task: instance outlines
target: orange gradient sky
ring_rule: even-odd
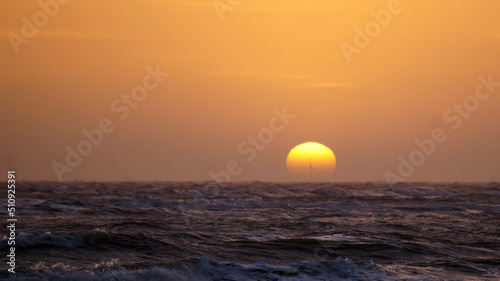
[[[211,0],[129,0],[87,1],[73,0],[59,6],[57,13],[25,44],[20,44],[16,53],[7,36],[12,32],[22,35],[23,16],[32,21],[33,15],[42,10],[37,1],[6,0],[0,12],[0,96],[0,156],[3,160],[2,175],[9,165],[15,165],[19,178],[33,180],[57,180],[51,163],[64,160],[66,146],[74,147],[84,138],[81,131],[97,128],[102,118],[109,118],[116,127],[73,172],[64,174],[64,180],[82,179],[87,180],[210,180],[209,172],[225,171],[227,162],[233,160],[240,164],[242,170],[230,180],[290,180],[286,168],[286,156],[292,147],[307,141],[319,142],[331,148],[337,157],[337,168],[331,177],[332,181],[382,181],[387,170],[397,174],[400,154],[406,159],[417,147],[414,141],[430,138],[434,129],[442,128],[448,137],[412,174],[404,178],[408,181],[500,181],[500,87],[454,130],[456,123],[443,120],[443,114],[475,92],[479,76],[492,76],[494,81],[500,81],[500,1],[400,1],[401,12],[391,15],[391,21],[347,62],[339,45],[343,42],[354,45],[355,27],[363,28],[375,18],[371,13],[386,9],[391,1],[289,0],[243,0],[220,19]],[[157,67],[170,74],[123,120],[109,108],[112,102],[142,83],[148,66]],[[238,145],[270,125],[274,108],[284,108],[296,117],[248,162],[249,157],[238,152]]]

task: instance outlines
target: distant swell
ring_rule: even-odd
[[[155,267],[147,269],[126,269],[120,266],[118,260],[97,264],[92,268],[81,270],[76,270],[70,266],[59,263],[54,265],[47,265],[41,262],[29,272],[21,272],[16,274],[16,278],[11,278],[6,280],[121,280],[129,281],[151,280],[182,281],[236,280],[240,281],[261,280],[287,280],[291,281],[308,280],[397,280],[389,277],[384,269],[375,265],[360,266],[351,260],[339,257],[332,262],[324,263],[309,261],[297,262],[282,266],[275,266],[260,262],[244,265],[226,262],[218,262],[207,257],[203,256],[198,259],[171,267]]]
[[[16,246],[20,248],[24,248],[48,246],[59,248],[75,248],[93,244],[101,243],[112,240],[112,235],[105,230],[99,229],[94,229],[80,233],[65,234],[60,232],[46,232],[38,230],[27,233],[21,232],[16,238]],[[5,236],[0,245],[3,247],[7,247],[7,240]]]

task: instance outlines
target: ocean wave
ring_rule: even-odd
[[[450,184],[409,183],[404,185],[390,186],[384,183],[357,184],[353,183],[336,184],[332,183],[263,183],[259,182],[243,183],[224,183],[218,184],[214,182],[198,183],[188,183],[162,182],[146,184],[125,182],[100,184],[94,183],[59,183],[27,182],[21,184],[22,190],[29,192],[19,197],[19,205],[23,205],[23,210],[29,214],[43,212],[56,216],[64,213],[93,215],[97,208],[108,208],[110,213],[120,213],[132,212],[146,213],[155,208],[166,208],[170,210],[179,211],[196,209],[201,210],[270,209],[307,206],[328,209],[341,209],[356,210],[391,207],[395,199],[411,200],[412,206],[416,206],[430,202],[452,203],[458,206],[464,205],[464,210],[470,209],[463,204],[469,204],[472,199],[475,203],[484,204],[500,210],[500,185],[496,183]],[[6,208],[5,202],[0,202],[0,208]]]
[[[280,240],[287,239],[284,236],[272,234],[240,234],[242,235],[238,235],[234,236],[234,239],[238,241],[239,240],[245,240],[256,241],[260,242],[267,241]]]
[[[27,271],[19,272],[5,280],[20,280],[24,281],[39,280],[119,280],[129,281],[152,280],[198,281],[233,280],[243,281],[258,280],[284,280],[288,281],[317,280],[398,280],[388,276],[386,271],[381,267],[372,264],[368,265],[358,265],[351,259],[339,257],[331,262],[303,261],[281,266],[268,264],[261,262],[243,265],[229,262],[218,262],[207,257],[203,256],[189,262],[178,264],[170,268],[157,266],[146,269],[128,269],[120,266],[117,259],[96,264],[92,268],[82,269],[77,269],[71,266],[60,263],[50,266],[43,263],[38,264]]]
[[[59,248],[74,248],[86,246],[86,245],[99,243],[105,241],[112,241],[112,236],[107,230],[97,228],[79,233],[74,233],[52,232],[37,230],[30,232],[22,232],[17,235],[16,240],[16,246],[20,248],[25,248],[49,246]],[[7,247],[8,238],[5,235],[0,243],[0,248]]]
[[[117,280],[130,281],[153,280],[176,281],[245,281],[264,280],[287,281],[326,281],[349,281],[362,280],[381,281],[410,280],[414,281],[437,280],[477,281],[482,280],[498,280],[500,273],[494,270],[479,269],[469,264],[458,262],[450,263],[435,267],[428,267],[420,265],[379,265],[372,262],[357,262],[348,258],[338,257],[334,260],[329,262],[306,261],[296,262],[286,265],[273,265],[262,262],[257,262],[250,264],[240,264],[229,262],[218,262],[206,256],[201,256],[169,265],[158,265],[147,268],[132,268],[120,265],[119,258],[95,264],[86,268],[78,268],[64,263],[48,264],[41,262],[27,270],[18,270],[15,275],[6,276],[5,280],[33,281],[38,280],[82,281]]]

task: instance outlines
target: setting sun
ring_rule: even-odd
[[[307,142],[296,146],[289,152],[286,163],[288,172],[295,176],[312,178],[323,177],[332,173],[336,166],[336,157],[330,148],[322,144],[314,142]]]
[[[500,109],[500,1],[311,0],[48,0],[12,1],[3,1],[0,13],[0,165],[1,207],[8,217],[0,245],[3,280],[151,280],[256,280],[500,280]]]

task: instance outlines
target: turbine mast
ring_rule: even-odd
[[[309,163],[310,177],[311,182],[312,180],[312,175],[313,167],[311,161],[311,157],[309,157]]]

